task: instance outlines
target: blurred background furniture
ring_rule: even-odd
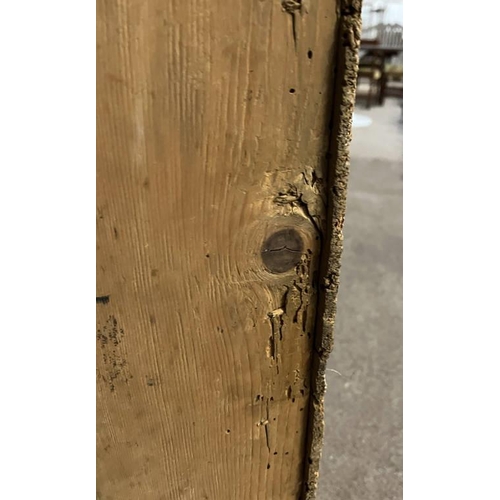
[[[387,9],[392,5],[387,2],[365,3],[363,10],[363,28],[361,40],[357,98],[363,101],[368,109],[374,104],[383,105],[386,97],[403,97],[403,34],[402,17],[396,12]],[[396,19],[402,23],[396,22],[387,22]],[[388,12],[393,14],[388,16]]]
[[[375,50],[378,48],[378,40],[372,40],[361,45],[358,75],[358,98],[361,96],[366,99],[366,108],[370,108],[373,102],[379,102],[381,93],[382,80],[384,65],[384,58],[379,51]]]
[[[386,97],[394,97],[403,98],[403,65],[395,63],[387,63],[381,81],[380,100],[380,104],[383,104]]]

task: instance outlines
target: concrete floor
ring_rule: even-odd
[[[325,442],[320,471],[318,500],[402,500],[402,276],[403,254],[402,207],[403,185],[401,108],[398,100],[389,99],[384,106],[366,110],[361,107],[355,113],[369,116],[374,121],[370,127],[354,129],[351,150],[351,173],[344,233],[345,237],[334,348],[329,364],[325,419]]]

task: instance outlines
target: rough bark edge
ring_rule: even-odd
[[[305,465],[304,487],[302,496],[303,500],[313,500],[316,496],[324,430],[324,398],[326,390],[326,364],[333,347],[335,315],[340,272],[340,262],[343,246],[343,231],[349,170],[349,148],[351,140],[352,115],[355,101],[358,66],[358,54],[361,32],[361,0],[341,0],[335,64],[336,74],[334,81],[333,104],[333,128],[330,143],[330,157],[328,185],[328,234],[323,252],[319,301],[312,370],[312,380],[308,428],[307,459]]]

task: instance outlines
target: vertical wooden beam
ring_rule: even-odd
[[[347,166],[348,137],[352,67],[345,63],[359,34],[345,23],[349,16],[337,0],[300,1],[222,0],[97,0],[97,24],[97,486],[99,499],[295,499],[314,490],[321,437],[317,416],[321,414],[323,361],[331,346],[332,302],[336,293]],[[333,142],[329,124],[333,113],[336,117]],[[335,74],[339,90],[332,101]],[[328,156],[335,158],[333,176]],[[314,336],[324,324],[327,333]]]

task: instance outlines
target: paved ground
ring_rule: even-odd
[[[384,107],[373,108],[369,111],[359,108],[356,113],[372,117],[373,124],[366,128],[355,128],[351,151],[351,174],[344,234],[345,238],[334,352],[329,362],[325,441],[320,472],[318,500],[402,500],[402,266],[403,262],[402,217],[402,138],[401,109],[397,100],[388,100]]]

